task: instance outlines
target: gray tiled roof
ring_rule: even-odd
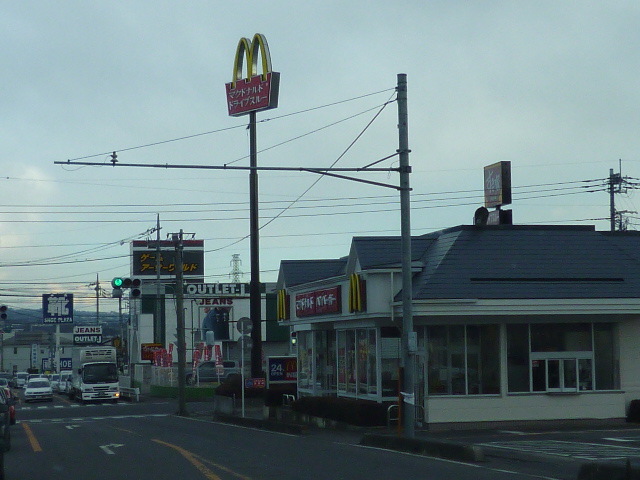
[[[345,268],[347,261],[347,257],[339,259],[311,260],[282,260],[280,266],[280,274],[284,276],[287,287],[308,283],[327,278],[332,278],[345,273]]]
[[[591,227],[542,227],[532,226],[484,227],[462,226],[440,232],[438,239],[425,253],[423,260],[426,269],[414,279],[414,299],[471,298],[504,299],[545,298],[627,298],[640,297],[640,236],[622,232],[612,235],[596,231]]]
[[[412,262],[422,263],[423,271],[413,276],[413,296],[414,300],[441,299],[499,299],[640,298],[640,234],[636,232],[599,232],[590,226],[528,226],[514,225],[480,227],[464,225],[412,238]],[[356,255],[363,271],[400,266],[400,237],[353,237],[351,253]],[[328,260],[289,260],[281,262],[281,272],[288,286],[300,285],[345,274],[347,258]]]
[[[355,249],[360,265],[363,270],[393,266],[399,267],[401,260],[401,240],[399,236],[387,237],[354,237],[352,243],[353,249]],[[412,261],[419,260],[426,248],[437,239],[426,236],[419,237],[412,237],[412,242],[411,246],[412,254]]]

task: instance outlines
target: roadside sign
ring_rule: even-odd
[[[252,323],[249,317],[241,317],[237,322],[237,328],[240,334],[247,334],[251,333],[252,329]]]
[[[267,358],[268,384],[295,384],[297,381],[297,358],[294,356],[271,356]]]
[[[73,294],[67,293],[69,294],[42,294],[43,324],[73,323]]]

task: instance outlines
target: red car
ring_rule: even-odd
[[[7,387],[5,387],[4,390],[5,395],[8,401],[10,418],[10,424],[14,426],[16,422],[15,411],[15,404],[18,400],[18,397]]]

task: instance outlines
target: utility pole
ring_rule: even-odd
[[[176,251],[176,280],[175,291],[176,303],[177,325],[177,332],[178,376],[178,416],[187,416],[186,406],[185,375],[186,356],[185,325],[184,311],[183,307],[184,301],[183,270],[183,230],[181,229],[179,233],[172,236]]]
[[[100,324],[99,319],[99,304],[100,290],[99,275],[97,272],[96,277],[96,284],[95,288],[96,292],[96,324],[98,325]]]
[[[156,272],[156,295],[154,309],[154,314],[153,337],[155,343],[164,343],[160,332],[163,331],[162,326],[163,325],[161,317],[162,313],[162,309],[161,282],[160,278],[161,272],[161,255],[160,232],[160,225],[159,214],[157,214],[156,235],[156,246],[155,250],[156,262],[155,268]]]
[[[633,184],[629,187],[629,183],[627,178],[623,178],[621,174],[621,159],[620,161],[620,169],[619,173],[614,173],[612,168],[610,171],[607,189],[610,197],[610,228],[611,232],[616,231],[616,223],[618,231],[623,231],[627,229],[628,220],[623,217],[624,214],[629,214],[636,213],[638,212],[625,210],[618,211],[615,207],[615,194],[626,193],[628,188],[635,188],[637,185]]]
[[[403,328],[402,335],[402,361],[401,365],[403,369],[403,403],[401,407],[401,416],[404,436],[412,439],[415,435],[415,388],[414,384],[415,366],[415,355],[417,347],[417,338],[413,328],[413,315],[411,257],[410,197],[410,182],[409,178],[411,171],[409,163],[407,90],[406,74],[398,74],[397,79],[398,120],[399,146],[398,150],[400,167],[401,235],[402,295]]]
[[[616,218],[615,201],[615,193],[620,193],[621,181],[621,174],[614,174],[613,169],[610,169],[610,172],[608,188],[610,197],[610,229],[612,232],[615,231]]]

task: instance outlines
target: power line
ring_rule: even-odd
[[[129,151],[182,141],[195,138],[224,132],[235,129],[246,128],[246,124],[243,124],[234,126],[222,128],[175,138],[140,145],[136,146],[117,149],[113,149],[108,152],[98,153],[70,159],[68,161],[75,161],[98,157],[107,155],[111,155],[113,151],[122,152]],[[394,89],[386,89],[378,91],[318,106],[305,109],[295,112],[261,120],[257,123],[264,123],[318,110],[342,104],[387,92]]]

